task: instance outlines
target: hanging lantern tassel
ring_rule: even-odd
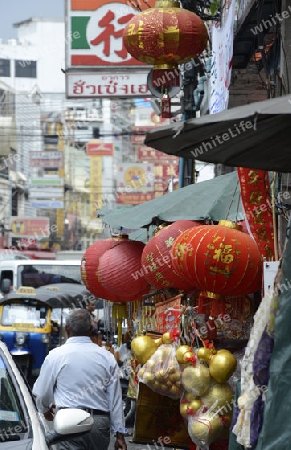
[[[123,320],[127,317],[127,313],[126,304],[124,303],[114,303],[113,306],[112,311],[112,315],[115,320],[116,320],[118,333],[118,346],[120,346],[122,342],[122,324]]]
[[[161,102],[161,117],[164,118],[170,118],[172,117],[171,112],[171,100],[167,94],[165,94],[162,99]]]

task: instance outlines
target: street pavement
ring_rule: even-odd
[[[139,444],[132,442],[133,437],[133,431],[135,431],[131,428],[128,428],[129,435],[130,434],[132,434],[125,437],[125,439],[127,443],[127,450],[157,450],[157,448],[155,445],[143,444]],[[111,436],[110,445],[108,449],[109,450],[114,450],[114,444],[116,439],[113,434]],[[179,449],[167,447],[164,447],[164,449],[171,450],[179,450]],[[161,449],[162,450],[162,447],[160,447]]]

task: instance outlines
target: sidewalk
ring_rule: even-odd
[[[139,443],[130,442],[133,438],[132,434],[131,436],[126,436],[127,450],[156,450],[160,449],[162,450],[162,447],[158,447],[153,444],[154,445],[146,444],[137,444]],[[110,443],[108,450],[114,450],[114,446],[115,440],[116,439],[112,433]],[[164,447],[165,450],[178,450],[171,447]],[[134,429],[130,428],[129,427],[128,432],[133,434]]]

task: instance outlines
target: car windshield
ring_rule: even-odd
[[[34,306],[30,305],[13,303],[14,304],[8,304],[3,306],[2,321],[2,325],[7,326],[14,326],[22,328],[28,325],[28,326],[40,328],[44,327],[46,325],[47,315],[47,310],[45,306],[40,306],[38,305]]]
[[[23,404],[20,399],[19,393],[16,389],[6,365],[5,359],[0,354],[0,444],[7,441],[19,440],[22,438],[27,437],[27,432],[28,428],[27,424],[26,415],[23,409]]]
[[[32,264],[30,265],[19,265],[18,270],[18,278],[20,286],[30,286],[35,288],[50,284],[63,283],[73,283],[82,284],[81,278],[80,265],[53,265],[55,264],[47,265]]]

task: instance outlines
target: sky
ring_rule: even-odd
[[[34,17],[60,18],[64,18],[64,0],[0,0],[0,38],[5,40],[17,37],[17,29],[12,27],[14,23]]]

